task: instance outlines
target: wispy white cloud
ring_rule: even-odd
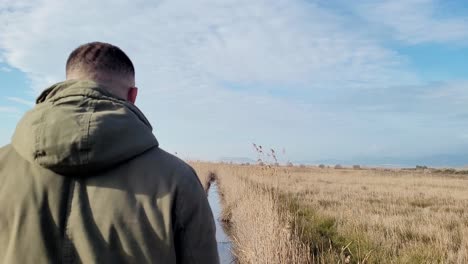
[[[429,99],[434,101],[443,102],[449,102],[453,106],[458,105],[465,109],[468,102],[468,81],[454,81],[450,82],[437,85],[435,89],[430,89],[424,96],[425,99]]]
[[[444,16],[441,10],[446,1],[440,0],[404,0],[376,1],[366,0],[357,4],[357,9],[360,15],[369,20],[371,23],[385,27],[379,29],[392,35],[398,39],[413,44],[431,42],[441,43],[454,42],[468,44],[468,16]]]
[[[20,110],[14,107],[4,106],[0,106],[0,113],[14,114],[19,113],[20,113]]]
[[[36,104],[32,101],[21,98],[15,97],[6,97],[6,99],[12,102],[18,103],[26,106],[31,107],[35,105]]]
[[[0,71],[3,72],[7,72],[8,73],[12,71],[12,69],[8,67],[2,66],[1,68],[0,66]]]

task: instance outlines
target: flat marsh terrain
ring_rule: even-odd
[[[427,170],[340,169],[309,167],[246,166],[211,163],[191,163],[204,183],[210,175],[216,175],[222,197],[223,217],[234,244],[234,254],[240,263],[468,263],[468,176]]]

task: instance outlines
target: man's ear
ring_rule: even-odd
[[[131,87],[128,92],[127,96],[127,100],[133,104],[135,104],[138,93],[138,88],[134,87]]]

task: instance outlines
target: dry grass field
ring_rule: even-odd
[[[223,200],[226,221],[229,225],[234,244],[235,254],[241,263],[468,263],[468,176],[418,171],[365,169],[365,170],[259,166],[247,166],[206,163],[192,163],[202,179],[211,172],[217,175]]]

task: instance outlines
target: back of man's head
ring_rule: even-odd
[[[91,80],[96,82],[106,88],[112,93],[119,98],[134,102],[136,96],[135,79],[135,70],[132,62],[126,54],[118,47],[107,43],[99,42],[91,42],[78,47],[69,55],[66,66],[66,72],[67,80]]]

